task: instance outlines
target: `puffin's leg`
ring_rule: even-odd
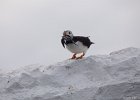
[[[83,54],[79,57],[75,58],[78,59],[82,59],[85,54],[83,51]]]
[[[73,55],[71,59],[75,59],[76,57],[76,53],[74,54]]]

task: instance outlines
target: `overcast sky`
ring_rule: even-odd
[[[61,42],[60,42],[62,34],[64,30],[71,30],[74,35],[92,36],[90,38],[95,44],[89,50],[85,56],[101,54],[107,54],[115,50],[122,49],[128,47],[136,47],[140,48],[140,0],[0,0],[0,69],[9,69],[18,68],[22,66],[40,63],[38,64],[49,65],[58,62],[62,61],[71,57],[71,53],[62,47]]]

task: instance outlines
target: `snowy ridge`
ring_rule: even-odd
[[[92,56],[85,58],[81,60],[67,60],[63,62],[58,63],[54,65],[49,66],[41,65],[35,65],[27,66],[24,68],[15,71],[5,75],[1,75],[0,78],[0,100],[140,100],[140,49],[136,48],[127,48],[122,50],[113,52],[108,55],[104,55]]]

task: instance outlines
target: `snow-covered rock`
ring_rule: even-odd
[[[0,100],[140,100],[140,49],[136,48],[127,48],[122,50],[110,53],[109,55],[102,55],[92,56],[85,58],[81,60],[67,60],[63,62],[58,63],[54,65],[47,66],[43,65],[30,65],[7,74],[1,74],[0,77]]]

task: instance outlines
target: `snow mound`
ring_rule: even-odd
[[[31,65],[4,75],[0,75],[0,100],[140,100],[140,49],[136,48],[127,48],[122,50],[113,52],[108,55],[102,55],[92,56],[85,58],[81,60],[67,60],[63,62],[58,63],[54,65],[47,66],[43,65]]]

